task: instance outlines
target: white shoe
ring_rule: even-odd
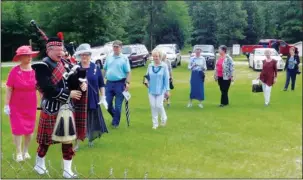
[[[63,160],[64,169],[63,172],[63,177],[69,179],[73,178],[77,178],[78,176],[74,173],[73,173],[71,168],[72,164],[72,160]]]
[[[203,108],[203,105],[202,104],[198,104],[199,107],[202,108]]]
[[[187,106],[188,108],[192,107],[192,104],[190,102]]]
[[[37,155],[36,160],[36,164],[34,168],[34,169],[37,173],[41,175],[49,173],[48,172],[47,168],[46,170],[45,161],[45,157],[42,158]]]
[[[18,153],[16,157],[16,162],[19,162],[24,161],[24,157],[23,159],[22,153]]]
[[[160,125],[161,126],[163,127],[166,126],[166,121],[162,121]]]
[[[27,159],[31,159],[31,157],[27,151],[26,154],[25,152],[23,156],[25,160]]]
[[[153,126],[152,129],[157,129],[157,126]]]

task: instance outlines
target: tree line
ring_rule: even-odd
[[[303,40],[302,20],[302,1],[155,1],[151,0],[149,1],[30,1],[6,1],[2,2],[2,15],[1,28],[2,40],[1,51],[2,61],[9,61],[12,57],[17,47],[25,44],[29,44],[29,39],[32,39],[33,46],[38,49],[43,50],[45,43],[33,27],[30,26],[30,20],[34,19],[37,23],[45,32],[48,36],[54,36],[60,31],[64,33],[65,42],[73,41],[79,44],[84,42],[89,43],[93,46],[100,46],[107,42],[117,39],[122,40],[124,44],[143,43],[149,50],[159,43],[177,43],[182,49],[185,45],[206,44],[212,44],[216,46],[223,44],[230,46],[235,43],[240,44],[256,44],[260,38],[275,38],[282,39],[289,43],[294,43]]]

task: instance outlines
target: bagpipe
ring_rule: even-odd
[[[61,39],[63,44],[64,50],[65,59],[71,63],[71,64],[75,64],[75,62],[73,61],[71,61],[71,57],[69,59],[69,55],[70,56],[72,56],[75,52],[74,42],[70,42],[69,45],[65,45],[64,42],[64,37],[63,32],[58,32],[57,35],[57,37]],[[30,22],[31,26],[35,28],[38,33],[39,33],[43,40],[48,41],[49,38],[47,36],[43,30],[41,30],[34,20],[31,20]]]
[[[76,139],[76,118],[84,119],[82,118],[86,116],[86,105],[82,105],[86,103],[86,93],[81,93],[84,94],[84,98],[82,94],[81,100],[77,100],[75,104],[79,104],[77,110],[74,115],[72,108],[69,104],[70,100],[71,102],[70,96],[66,103],[61,104],[56,120],[56,121],[52,135],[52,140],[59,142],[69,142]],[[86,75],[86,69],[80,67],[79,65],[71,63],[68,59],[61,58],[61,61],[66,69],[66,72],[63,73],[63,78],[68,82],[70,90],[77,90],[75,89],[81,90],[79,86],[82,82],[87,82]],[[52,77],[52,71],[51,67],[48,62],[48,57],[47,59],[37,63],[32,64],[32,68],[36,71],[36,77],[37,81],[41,76]],[[45,41],[48,41],[49,38],[46,35],[37,25],[34,20],[31,20],[30,23],[40,34]],[[62,42],[63,47],[64,45],[64,37],[62,32],[58,32],[57,36]],[[42,106],[37,110],[42,110]],[[46,81],[42,83],[47,83]],[[85,115],[82,113],[85,112]]]
[[[68,80],[70,76],[74,74],[78,74],[79,78],[77,79],[81,82],[85,82],[86,80],[86,70],[80,67],[79,65],[71,63],[68,59],[66,59],[62,58],[61,60],[63,64],[68,65],[66,66],[69,72],[64,73],[63,76],[65,80]],[[33,69],[44,72],[43,74],[51,75],[51,72],[47,72],[51,70],[40,63],[36,63],[32,65],[32,67]],[[48,39],[47,35],[45,34],[43,30],[41,30],[34,20],[31,20],[30,22],[31,26],[33,26],[42,37],[46,42]],[[64,36],[62,32],[58,32],[57,35],[57,37],[61,39],[63,43],[63,47],[64,45]],[[78,81],[73,80],[74,83],[72,83],[73,86],[76,82],[78,86]],[[66,51],[66,49],[64,46],[64,50]]]

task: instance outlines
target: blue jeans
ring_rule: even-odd
[[[290,81],[291,79],[291,90],[294,90],[295,86],[296,77],[297,73],[298,72],[294,69],[291,70],[287,69],[286,77],[286,81],[284,89],[287,89]]]
[[[121,93],[124,91],[125,85],[125,81],[107,81],[106,86],[106,100],[108,104],[108,111],[112,117],[112,125],[114,126],[118,126],[120,122],[121,115],[122,105],[124,98],[123,94]],[[113,100],[115,96],[115,109],[113,106]]]

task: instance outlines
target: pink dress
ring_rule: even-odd
[[[35,70],[25,71],[21,70],[20,66],[16,66],[10,71],[6,85],[12,88],[12,93],[11,98],[9,103],[10,111],[10,119],[12,134],[17,135],[28,135],[33,133],[35,125],[36,117],[37,104],[36,87]]]

